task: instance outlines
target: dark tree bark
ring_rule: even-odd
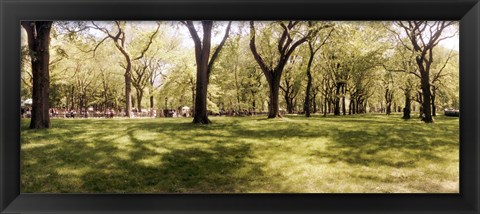
[[[49,107],[49,87],[50,83],[49,68],[50,56],[49,52],[50,38],[50,33],[52,25],[52,21],[22,21],[21,24],[27,33],[28,45],[31,58],[31,66],[33,79],[32,90],[32,114],[30,126],[30,129],[50,128]]]
[[[154,107],[154,96],[150,96],[149,101],[150,99],[150,108],[153,109]]]
[[[290,34],[291,30],[297,25],[299,24],[299,21],[290,21],[286,24],[282,22],[280,22],[281,27],[284,29],[278,42],[278,50],[280,54],[280,58],[274,67],[274,65],[268,66],[263,59],[259,54],[256,47],[255,42],[256,37],[255,32],[254,22],[250,20],[250,32],[251,36],[250,43],[250,48],[253,55],[263,72],[267,80],[269,87],[270,92],[269,95],[270,102],[269,103],[269,107],[268,118],[280,117],[278,110],[278,95],[280,84],[281,76],[283,72],[284,68],[293,52],[298,46],[307,41],[307,40],[310,35],[311,31],[308,32],[307,35],[295,41]]]
[[[312,41],[311,43],[309,40],[309,49],[310,53],[309,60],[307,66],[307,84],[305,94],[305,107],[304,105],[305,115],[306,117],[310,117],[311,115],[310,93],[311,91],[312,85],[312,81],[311,66],[313,62],[315,51],[314,53]]]
[[[435,102],[436,94],[436,88],[437,87],[433,86],[430,88],[432,89],[431,100],[432,112],[432,116],[436,116],[436,106]]]
[[[186,25],[191,35],[195,45],[195,55],[197,68],[196,81],[196,93],[194,109],[194,116],[193,123],[198,124],[208,124],[212,122],[208,119],[207,100],[207,90],[209,79],[210,73],[213,67],[213,65],[221,50],[228,36],[231,24],[231,22],[229,22],[223,39],[210,58],[211,44],[211,36],[213,25],[213,21],[202,21],[203,35],[202,42],[199,37],[192,21],[181,22]]]
[[[336,87],[335,91],[334,108],[334,115],[340,115],[340,93],[342,85],[343,84],[337,84]]]
[[[403,119],[409,119],[412,117],[410,116],[411,110],[411,91],[410,89],[406,89],[405,92],[405,106],[403,110]]]

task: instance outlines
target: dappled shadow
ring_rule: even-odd
[[[49,134],[37,133],[39,137],[44,136],[44,140],[55,139],[59,142],[39,147],[28,147],[27,143],[22,150],[23,160],[29,160],[22,164],[27,173],[23,173],[22,189],[28,188],[26,192],[61,192],[108,193],[146,193],[179,192],[191,193],[208,192],[251,192],[260,188],[262,183],[268,182],[270,178],[265,176],[261,163],[252,162],[252,153],[250,144],[243,144],[225,141],[226,136],[201,131],[193,137],[183,133],[194,129],[209,130],[209,126],[196,126],[192,124],[158,124],[146,122],[139,122],[123,128],[124,124],[110,124],[111,129],[126,130],[113,136],[111,132],[106,131],[76,130],[73,124],[65,125],[72,129],[69,134],[61,133],[56,133],[56,129],[44,130]],[[176,142],[169,142],[158,139],[144,140],[141,135],[135,133],[139,130],[146,130],[168,135],[170,139],[176,139]],[[35,130],[22,129],[24,137],[35,138]],[[206,136],[219,140],[202,139]],[[191,146],[192,141],[197,144]]]
[[[316,176],[308,174],[316,172],[328,177],[338,172],[321,170],[339,166],[345,169],[386,167],[390,169],[414,169],[418,167],[425,167],[425,163],[439,164],[453,160],[443,156],[458,147],[458,142],[447,136],[459,135],[457,131],[444,121],[436,124],[418,125],[417,121],[403,121],[399,118],[381,117],[369,120],[359,116],[340,118],[315,116],[308,119],[298,116],[288,116],[282,119],[269,120],[258,117],[214,121],[211,125],[196,125],[186,120],[165,119],[139,120],[65,120],[60,123],[53,123],[53,129],[37,130],[29,130],[27,124],[22,124],[21,132],[22,150],[22,192],[147,193],[178,192],[186,193],[215,192],[293,192],[307,184],[308,180],[290,180],[292,176]],[[377,176],[362,173],[347,175],[353,178],[387,183],[400,182],[407,178],[391,176]],[[434,172],[438,175],[445,172]],[[289,142],[293,138],[294,143]]]
[[[421,126],[413,126],[412,123],[392,123],[392,121],[401,121],[401,118],[389,118],[379,121],[353,117],[333,120],[336,123],[330,123],[331,120],[320,117],[314,117],[313,120],[322,121],[321,125],[311,126],[297,123],[287,124],[280,124],[268,130],[259,126],[250,126],[246,129],[235,129],[231,130],[235,135],[239,135],[248,138],[258,138],[272,141],[281,140],[286,136],[300,138],[308,141],[313,138],[323,138],[328,139],[325,150],[314,150],[310,152],[312,162],[325,163],[325,160],[329,160],[328,163],[345,162],[343,163],[365,166],[385,166],[399,168],[416,168],[419,161],[426,160],[432,162],[447,160],[441,155],[453,148],[458,147],[458,142],[445,139],[436,135],[440,135],[459,133],[454,130],[447,133],[432,133],[428,123]],[[443,132],[446,132],[445,127],[438,128]]]
[[[207,143],[211,144],[203,148],[189,147],[181,149],[170,148],[166,145],[168,152],[160,154],[153,149],[146,146],[157,143],[137,139],[133,133],[137,128],[132,126],[127,133],[134,144],[129,154],[130,160],[114,160],[119,166],[116,171],[107,172],[100,170],[96,170],[82,177],[86,190],[94,192],[146,192],[153,193],[166,192],[205,193],[220,192],[249,192],[259,187],[254,184],[264,182],[268,179],[263,173],[262,166],[249,160],[251,156],[251,147],[247,144],[232,144],[224,145],[219,142],[211,141]],[[168,133],[174,138],[180,138],[183,142],[187,142],[181,133],[182,125],[180,128]],[[119,180],[127,183],[111,183]],[[198,141],[194,138],[187,140]],[[168,132],[167,128],[161,132]]]

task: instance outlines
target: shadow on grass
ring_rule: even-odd
[[[100,193],[148,193],[171,192],[249,192],[261,188],[261,183],[268,182],[269,178],[265,177],[261,164],[251,161],[251,146],[247,144],[241,144],[227,143],[213,140],[205,141],[205,147],[188,146],[188,142],[202,142],[201,137],[208,136],[212,138],[224,139],[226,136],[200,132],[193,137],[184,133],[193,129],[206,130],[211,128],[206,126],[195,126],[191,124],[167,123],[160,126],[150,123],[141,122],[130,126],[121,134],[110,139],[112,133],[107,131],[77,130],[71,124],[65,125],[73,130],[67,134],[63,133],[56,133],[57,129],[43,130],[30,130],[22,128],[25,136],[36,137],[45,136],[43,140],[54,139],[59,142],[38,147],[34,147],[22,150],[23,160],[27,155],[29,162],[23,164],[23,170],[29,173],[24,173],[22,185],[22,192],[77,192]],[[164,134],[168,134],[170,139],[175,139],[184,142],[176,147],[168,145],[158,146],[158,140],[143,140],[138,138],[134,131],[141,130],[158,131],[159,127]],[[123,124],[111,123],[110,128],[115,131],[122,129]],[[128,138],[125,142],[111,143],[120,138]],[[160,153],[155,150],[159,147],[167,152]],[[90,148],[87,139],[91,139]]]
[[[265,190],[282,192],[295,191],[289,189],[286,177],[281,172],[290,170],[292,174],[305,172],[283,155],[301,158],[306,157],[304,163],[318,166],[322,164],[335,168],[339,162],[341,167],[381,167],[407,169],[424,168],[426,163],[445,163],[452,160],[442,157],[459,147],[455,137],[459,132],[453,126],[457,120],[443,120],[439,123],[426,125],[415,120],[405,121],[395,117],[373,116],[369,119],[362,116],[328,117],[315,116],[308,119],[298,116],[289,116],[284,119],[268,120],[260,117],[232,118],[214,118],[214,123],[207,126],[191,124],[190,120],[164,118],[160,120],[88,120],[54,120],[52,129],[40,130],[30,130],[27,123],[22,123],[21,133],[22,149],[22,192],[154,193],[165,192],[251,192]],[[280,172],[271,171],[272,161],[288,160],[277,166]],[[382,179],[359,174],[360,179]],[[323,146],[314,146],[315,142]]]
[[[396,117],[386,117],[378,116],[378,119],[366,119],[362,116],[351,115],[346,118],[334,117],[325,118],[317,116],[312,118],[317,121],[323,122],[316,125],[306,125],[301,123],[293,124],[278,124],[270,129],[266,129],[260,125],[247,127],[249,129],[240,129],[230,130],[236,135],[248,138],[254,138],[268,140],[282,140],[285,136],[301,138],[307,141],[312,138],[324,138],[329,139],[325,150],[309,152],[313,162],[322,163],[326,160],[330,163],[342,162],[353,165],[368,166],[384,166],[398,168],[413,168],[418,167],[420,162],[424,160],[431,162],[447,161],[441,154],[449,153],[452,148],[458,147],[458,142],[450,140],[458,135],[458,130],[446,131],[449,126],[442,124],[424,124],[414,120],[397,124],[403,119]],[[304,119],[298,116],[291,116],[292,119]]]

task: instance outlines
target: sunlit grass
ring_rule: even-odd
[[[22,192],[127,193],[200,192],[258,192],[381,193],[390,192],[401,193],[410,192],[447,193],[459,191],[459,118],[437,116],[434,124],[425,124],[415,118],[407,121],[400,119],[400,115],[361,115],[306,118],[302,116],[291,115],[280,119],[268,120],[263,117],[211,117],[213,125],[191,125],[191,118],[123,119],[52,119],[52,128],[45,130],[28,130],[29,120],[23,119],[21,125],[21,186]]]

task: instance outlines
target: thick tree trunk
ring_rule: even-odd
[[[202,21],[203,37],[200,39],[192,21],[183,22],[187,27],[191,35],[195,45],[195,57],[197,65],[196,94],[195,93],[194,116],[193,123],[198,124],[208,124],[212,122],[208,119],[207,104],[207,90],[209,79],[209,74],[212,69],[213,65],[221,50],[228,36],[229,30],[231,25],[230,21],[228,25],[223,38],[219,45],[215,50],[212,56],[210,56],[211,46],[211,36],[213,24],[213,21]]]
[[[431,100],[430,83],[429,76],[426,72],[422,72],[421,81],[422,85],[423,103],[422,105],[423,109],[423,115],[424,113],[422,120],[426,123],[432,123],[433,121],[431,110]]]
[[[411,105],[410,90],[407,90],[405,93],[405,106],[403,110],[403,117],[401,118],[405,119],[409,119],[411,118],[410,114],[411,110]]]
[[[203,63],[205,64],[197,66],[197,78],[196,85],[195,110],[193,122],[193,123],[202,124],[209,124],[210,120],[208,119],[207,104],[207,85],[208,87],[207,78],[207,63]]]
[[[200,124],[208,124],[212,122],[208,119],[207,104],[207,98],[208,76],[208,68],[210,53],[211,35],[211,31],[213,22],[209,21],[202,22],[203,28],[203,41],[202,45],[196,44],[195,52],[197,65],[196,86],[196,92],[193,123]]]
[[[271,82],[270,80],[269,87],[270,91],[269,96],[269,100],[270,100],[268,108],[269,109],[268,114],[268,118],[272,118],[279,117],[279,110],[278,106],[279,102],[278,103],[279,94],[280,78],[273,78]]]
[[[153,109],[154,107],[154,96],[150,96],[150,108]]]
[[[125,108],[126,116],[130,118],[131,116],[132,107],[131,84],[131,63],[129,57],[127,60],[127,65],[126,70],[124,75],[125,79],[125,98],[126,104]]]
[[[143,97],[143,91],[141,90],[137,90],[137,107],[139,112],[140,112],[142,107],[141,104]]]
[[[341,85],[337,85],[336,88],[335,96],[334,107],[334,115],[340,115],[340,91]]]
[[[293,98],[288,97],[288,95],[285,95],[285,98],[287,107],[287,111],[289,114],[293,114],[294,112],[294,107]]]
[[[49,71],[49,57],[50,33],[52,25],[52,21],[25,21],[21,23],[22,27],[26,30],[28,39],[28,44],[31,57],[31,64],[33,81],[32,94],[32,114],[30,126],[30,129],[48,128],[50,127],[49,106],[49,86],[50,82]]]
[[[432,96],[432,101],[431,99],[432,103],[432,116],[436,116],[436,109],[435,100],[435,96]]]

